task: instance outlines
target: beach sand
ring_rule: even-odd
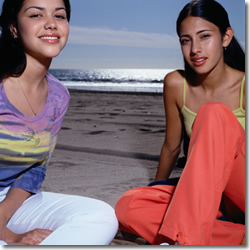
[[[153,180],[156,173],[161,147],[164,141],[165,129],[165,119],[163,99],[162,94],[144,94],[91,92],[78,90],[70,90],[71,96],[70,105],[64,120],[58,139],[56,147],[48,167],[47,174],[42,190],[54,192],[78,195],[90,197],[102,200],[114,207],[118,198],[128,190],[136,187],[148,185]],[[120,230],[111,245],[142,245],[146,243],[145,240],[127,235],[122,235]],[[175,168],[171,177],[175,177],[181,174],[182,169]]]

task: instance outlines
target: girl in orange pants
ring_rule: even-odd
[[[121,230],[139,235],[152,244],[159,244],[166,242],[173,244],[177,242],[182,245],[239,245],[245,234],[244,216],[245,218],[245,132],[244,130],[230,109],[221,103],[210,103],[202,106],[199,111],[193,126],[192,132],[186,165],[180,178],[177,185],[159,185],[148,187],[141,187],[133,189],[124,194],[118,201],[116,205],[116,214],[119,221]],[[226,215],[229,221],[218,220],[222,215]]]

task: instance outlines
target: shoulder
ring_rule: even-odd
[[[172,72],[171,72],[165,76],[164,81],[164,95],[165,99],[167,97],[172,99],[173,100],[180,106],[182,105],[183,95],[184,77],[184,71],[182,70],[176,70]]]
[[[53,129],[52,130],[52,134],[54,135],[58,134],[59,131],[66,113],[69,106],[70,95],[68,90],[58,79],[51,75],[48,72],[46,76],[48,81],[49,87],[49,96],[48,101],[49,111],[47,112],[51,112],[54,119]]]
[[[50,108],[56,110],[57,115],[57,119],[61,120],[62,116],[63,118],[68,108],[70,99],[70,95],[68,89],[56,78],[50,74],[48,72],[47,77],[47,78],[49,86],[49,100],[48,100]]]
[[[231,69],[228,74],[228,82],[230,83],[229,86],[231,89],[235,89],[237,91],[243,87],[243,91],[245,92],[245,72],[239,71],[240,70]]]
[[[231,79],[232,84],[236,84],[237,83],[241,85],[242,82],[244,78],[245,74],[245,72],[240,71],[229,67],[227,75],[229,79]]]
[[[238,85],[240,90],[240,101],[242,102],[242,106],[245,111],[245,72],[239,72],[237,77],[238,81]]]
[[[69,100],[70,96],[69,92],[66,86],[65,86],[55,77],[49,73],[47,73],[47,78],[49,86],[50,86],[50,90],[53,96],[61,99],[65,99]]]
[[[173,89],[177,90],[178,88],[183,87],[184,77],[184,71],[182,70],[176,70],[172,72],[171,72],[165,76],[164,81],[164,87],[169,89]]]

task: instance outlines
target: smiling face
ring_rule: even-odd
[[[26,55],[36,58],[46,58],[51,59],[59,54],[66,44],[68,38],[69,32],[69,24],[67,18],[65,7],[63,0],[25,0],[23,5],[18,15],[17,22],[17,26],[13,26],[13,35],[19,38],[22,42]]]
[[[226,47],[228,44],[228,35],[222,36],[218,27],[212,23],[205,20],[199,17],[190,16],[183,20],[180,26],[180,40],[182,52],[185,59],[192,69],[198,74],[207,74],[215,68],[224,65],[224,58],[223,47]]]

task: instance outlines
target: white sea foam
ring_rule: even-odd
[[[163,82],[165,75],[174,69],[111,69],[100,69],[98,70],[50,70],[50,74],[51,73],[60,80],[62,81],[62,83],[70,89],[78,89],[99,91],[140,92],[163,93]]]

